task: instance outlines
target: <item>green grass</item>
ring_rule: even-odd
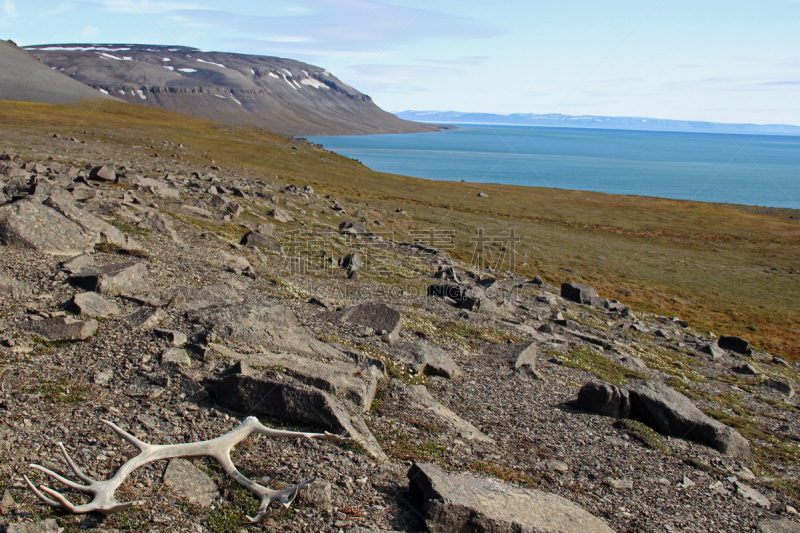
[[[621,419],[617,423],[624,428],[628,433],[642,442],[652,449],[667,454],[671,454],[672,450],[667,444],[663,436],[648,426],[638,421],[630,419]]]
[[[626,384],[630,378],[648,379],[648,376],[617,364],[591,347],[576,345],[568,352],[553,350],[547,352],[547,357],[555,357],[562,361],[564,366],[584,370],[607,382],[618,386]]]

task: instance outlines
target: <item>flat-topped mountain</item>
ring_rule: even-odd
[[[435,131],[438,127],[406,121],[380,109],[369,97],[340,80],[323,68],[284,58],[216,52],[205,52],[191,47],[120,44],[54,44],[24,47],[53,69],[104,93],[130,102],[143,104],[223,122],[263,127],[294,136],[334,134],[363,134]]]
[[[0,100],[31,101],[36,102],[62,104],[71,103],[86,98],[108,97],[108,96],[50,68],[28,52],[16,46],[13,42],[0,40]]]

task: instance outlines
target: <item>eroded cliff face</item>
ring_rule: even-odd
[[[288,59],[273,57],[202,51],[193,48],[144,45],[65,44],[61,45],[40,45],[25,47],[47,65],[74,79],[119,99],[229,123],[264,127],[289,135],[398,133],[432,131],[437,127],[403,120],[380,109],[369,97],[343,82],[325,69]]]

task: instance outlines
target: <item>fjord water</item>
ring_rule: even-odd
[[[437,180],[497,183],[713,202],[800,209],[800,136],[689,133],[482,125],[466,125],[444,132],[411,134],[308,137],[311,141],[339,154],[356,159],[374,170]]]

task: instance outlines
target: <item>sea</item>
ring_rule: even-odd
[[[800,209],[800,136],[611,130],[549,127],[471,124],[440,132],[409,134],[326,136],[315,136],[307,138],[332,151],[357,160],[376,171],[437,180],[508,184],[721,203]]]

